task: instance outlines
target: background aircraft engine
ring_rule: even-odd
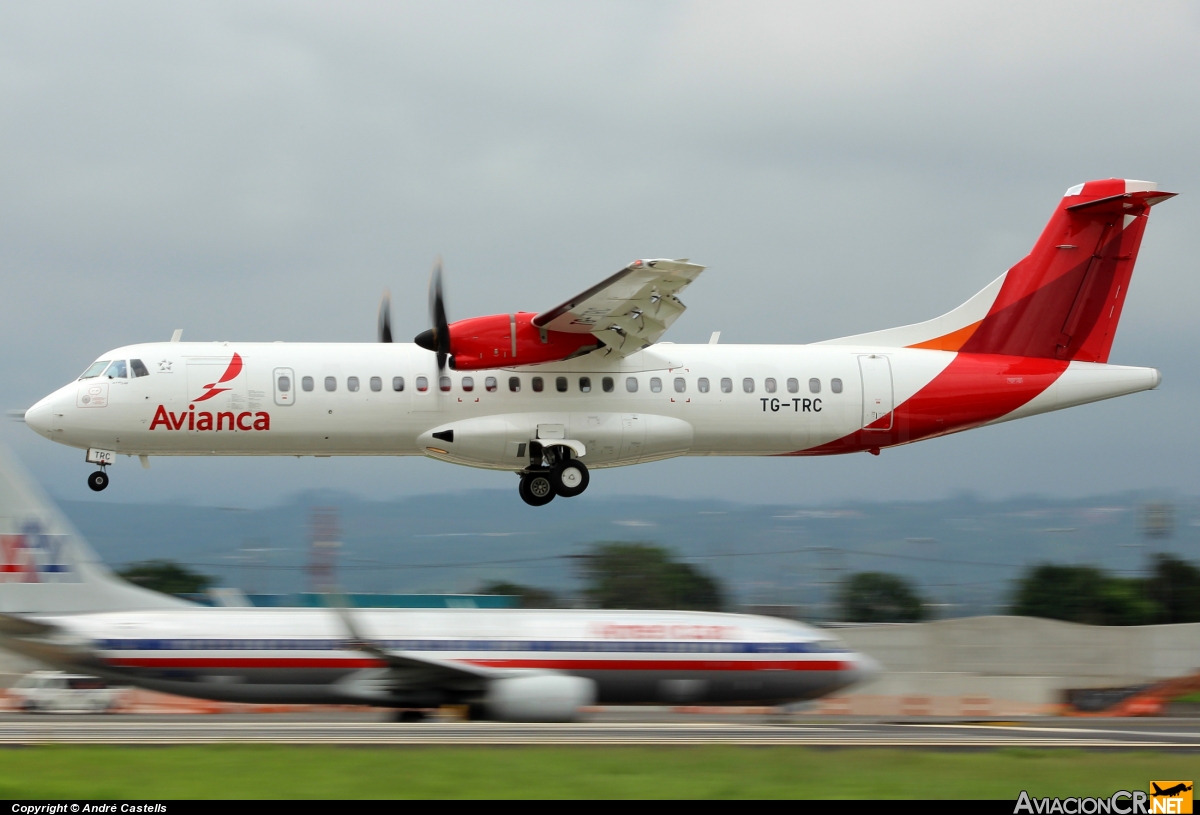
[[[595,350],[601,344],[592,333],[568,333],[556,331],[543,331],[532,325],[533,313],[521,312],[463,319],[448,325],[453,369],[464,371],[565,360]]]
[[[554,674],[537,674],[493,680],[488,686],[484,704],[487,714],[492,718],[503,721],[519,721],[556,722],[571,721],[577,718],[581,707],[593,704],[596,697],[595,682],[586,678]]]

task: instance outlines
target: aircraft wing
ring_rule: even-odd
[[[370,655],[386,664],[389,676],[387,681],[393,688],[409,690],[413,689],[469,686],[512,673],[508,671],[493,669],[461,662],[418,656],[404,652],[390,650],[363,634],[350,610],[343,602],[332,607],[350,636],[348,642],[350,646]]]
[[[603,342],[609,352],[623,357],[636,352],[658,341],[672,323],[682,314],[686,307],[677,297],[678,293],[692,283],[705,267],[691,263],[686,259],[636,260],[615,274],[555,308],[537,315],[532,322],[539,329],[569,333],[591,333]]]
[[[355,647],[379,659],[387,664],[392,683],[397,687],[407,689],[469,685],[511,673],[507,671],[488,668],[465,663],[412,655],[405,652],[390,651],[371,642],[354,642]]]

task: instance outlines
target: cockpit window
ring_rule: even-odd
[[[149,371],[140,359],[130,359],[130,366],[134,377],[143,377],[149,375]]]
[[[126,360],[116,360],[111,363],[104,375],[111,379],[114,378],[128,378],[127,365]]]
[[[111,362],[108,360],[100,360],[93,363],[79,378],[82,379],[93,378],[99,376]]]

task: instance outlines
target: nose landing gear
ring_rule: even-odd
[[[97,492],[103,491],[109,485],[109,478],[103,468],[88,475],[87,483],[90,489]]]
[[[581,461],[570,457],[570,452],[566,447],[544,447],[544,457],[532,468],[521,473],[519,492],[522,499],[531,506],[543,506],[553,500],[556,495],[566,498],[576,497],[585,491],[590,481],[590,476],[587,468]]]

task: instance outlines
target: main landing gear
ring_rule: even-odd
[[[87,482],[90,489],[97,492],[103,491],[109,485],[109,478],[102,465],[101,469],[92,473],[88,477]]]
[[[564,447],[545,447],[541,465],[520,473],[521,478],[519,492],[522,499],[531,506],[543,506],[553,500],[556,495],[566,498],[578,496],[585,491],[590,481],[590,477],[587,467],[580,461],[570,457],[570,451]]]

